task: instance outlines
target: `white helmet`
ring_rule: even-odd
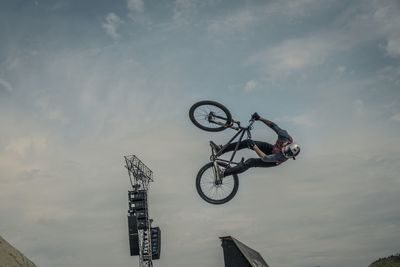
[[[298,144],[294,143],[290,143],[282,148],[282,152],[285,157],[287,158],[291,158],[295,159],[295,158],[300,152],[300,146]]]

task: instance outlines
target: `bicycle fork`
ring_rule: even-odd
[[[213,167],[214,171],[214,174],[216,178],[216,182],[215,180],[216,185],[221,184],[222,182],[223,177],[221,175],[221,171],[219,166],[217,160],[215,160],[213,161],[214,169]]]
[[[221,174],[220,168],[217,161],[215,152],[212,146],[211,147],[211,154],[210,159],[213,163],[213,165],[214,177],[216,178],[215,183],[217,184],[221,184],[222,182],[222,178],[220,174]]]

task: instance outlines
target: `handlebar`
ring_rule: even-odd
[[[247,128],[250,130],[254,127],[252,126],[256,120],[253,118],[252,117],[249,121],[249,124]]]
[[[250,119],[249,122],[249,126],[252,126],[255,121],[255,119]]]
[[[252,130],[253,128],[252,124],[253,125],[255,121],[255,119],[251,118],[249,121],[249,125],[247,127],[243,127],[240,125],[240,121],[236,121],[232,119],[231,125],[227,126],[228,127],[235,130],[245,129],[248,130]],[[238,126],[234,126],[235,123]]]

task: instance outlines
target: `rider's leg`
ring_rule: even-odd
[[[254,141],[254,142],[261,151],[267,155],[269,155],[273,153],[272,151],[273,151],[274,146],[271,144],[266,142]]]
[[[234,143],[231,143],[225,148],[223,152],[225,153],[226,152],[234,151],[237,144],[237,142],[232,142]],[[245,149],[243,148],[247,148],[249,147],[249,143],[248,145],[249,140],[247,139],[245,140],[244,140],[239,143],[238,150]]]
[[[266,155],[272,154],[273,145],[269,143],[265,142],[257,141],[253,141]],[[240,150],[245,148],[249,148],[249,139],[245,139],[247,140],[244,140],[239,143],[238,150]],[[237,142],[233,142],[235,143],[230,143],[223,151],[223,153],[227,152],[234,151],[237,144]]]
[[[210,144],[213,149],[215,153],[218,153],[222,147],[221,145],[217,145],[212,141],[210,141]]]
[[[237,166],[230,168],[225,169],[224,174],[224,176],[229,176],[229,175],[242,173],[252,167],[274,167],[277,165],[274,163],[268,162],[264,162],[259,158],[251,158],[242,163],[237,165]]]

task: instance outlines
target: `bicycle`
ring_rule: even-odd
[[[214,151],[210,140],[211,151],[210,162],[203,166],[199,171],[196,178],[196,189],[201,198],[207,202],[213,204],[222,204],[231,200],[237,193],[239,185],[238,175],[234,174],[226,177],[221,177],[221,170],[231,167],[233,165],[237,165],[243,162],[244,158],[239,162],[233,161],[240,143],[246,134],[246,138],[251,140],[251,134],[252,126],[255,120],[253,118],[249,120],[249,125],[243,128],[239,121],[233,120],[230,111],[223,105],[215,101],[203,100],[192,105],[189,111],[189,116],[194,125],[203,130],[211,132],[218,132],[229,128],[237,131],[231,139],[218,151]],[[220,157],[226,149],[237,137],[238,139],[236,146],[229,160],[224,159]]]

